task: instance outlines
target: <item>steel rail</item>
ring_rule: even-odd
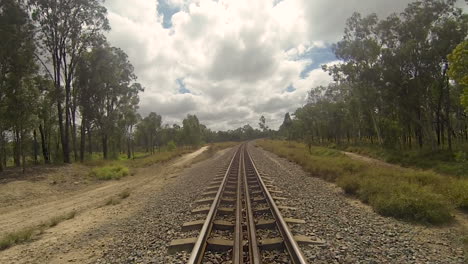
[[[231,168],[234,162],[235,158],[239,156],[241,148],[239,147],[236,151],[232,158],[224,176],[222,183],[219,188],[212,204],[202,228],[195,244],[193,248],[189,259],[187,264],[199,264],[202,262],[203,258],[207,245],[207,241],[213,227],[213,222],[217,212],[218,207],[221,201],[221,196],[224,191]]]
[[[246,213],[247,226],[247,230],[249,245],[249,256],[250,264],[261,264],[261,257],[257,238],[256,233],[256,226],[252,207],[251,202],[247,177],[247,173],[245,163],[245,155],[243,155],[242,165],[244,186],[245,209]]]
[[[241,145],[240,148],[239,163],[237,177],[236,203],[235,212],[236,214],[234,234],[234,242],[232,256],[233,254],[232,261],[233,264],[243,264],[243,243],[242,208],[242,169],[241,171],[244,145]]]
[[[266,200],[271,210],[276,222],[277,227],[281,234],[283,238],[283,242],[291,258],[293,264],[307,264],[306,260],[302,253],[289,228],[282,216],[279,209],[276,205],[272,196],[268,190],[260,175],[250,154],[246,147],[246,156],[255,173],[260,184],[260,186],[266,197]]]

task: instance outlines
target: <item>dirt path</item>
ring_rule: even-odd
[[[378,159],[372,158],[358,154],[355,153],[342,151],[342,153],[351,158],[352,159],[363,161],[369,163],[373,165],[388,167],[394,168],[397,169],[403,169],[402,167],[397,165],[388,163]]]
[[[185,155],[171,162],[164,164],[156,164],[152,166],[135,170],[134,175],[126,177],[118,181],[107,182],[88,187],[83,190],[64,194],[53,201],[49,201],[45,198],[46,203],[22,208],[22,204],[18,204],[16,210],[9,208],[8,212],[1,214],[0,219],[1,233],[16,231],[25,227],[35,226],[47,221],[54,217],[63,215],[72,211],[78,212],[74,219],[65,221],[54,227],[48,229],[33,242],[15,246],[0,252],[0,263],[37,263],[38,258],[46,258],[48,263],[62,263],[71,260],[80,263],[86,259],[92,258],[95,253],[96,249],[107,243],[105,235],[95,240],[89,246],[90,240],[74,241],[78,234],[88,232],[100,225],[111,224],[134,213],[145,200],[150,192],[156,192],[162,188],[180,173],[192,160],[207,149],[203,148],[195,152]],[[130,193],[129,197],[117,205],[105,206],[107,201],[112,198],[116,198],[124,191]],[[62,254],[55,254],[54,249],[60,250]]]

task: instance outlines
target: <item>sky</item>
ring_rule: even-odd
[[[339,63],[331,50],[331,44],[337,42],[342,37],[346,19],[355,11],[365,14],[376,13],[381,19],[392,13],[402,11],[411,0],[191,0],[107,0],[105,4],[112,29],[107,34],[109,42],[127,53],[140,83],[146,88],[140,96],[140,115],[145,116],[150,112],[161,114],[165,123],[179,123],[188,114],[196,114],[200,122],[215,130],[235,129],[246,124],[258,127],[259,118],[264,114],[268,126],[275,129],[282,123],[285,113],[293,111],[304,104],[309,90],[320,85],[326,85],[331,82],[330,76],[321,70],[321,65]]]

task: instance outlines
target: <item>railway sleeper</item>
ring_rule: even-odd
[[[269,207],[260,207],[256,209],[254,209],[255,214],[256,213],[266,213],[271,211],[271,208]],[[297,210],[297,208],[285,206],[278,206],[277,205],[278,209],[283,210],[288,210],[292,211]]]
[[[222,215],[226,215],[233,214],[234,212],[234,208],[220,207],[217,210],[218,213]],[[205,214],[209,212],[210,208],[211,207],[203,207],[201,208],[197,208],[192,210],[191,213],[194,214],[201,214],[201,213]]]
[[[256,228],[261,229],[267,229],[272,228],[276,226],[276,221],[273,219],[270,219],[266,220],[259,220],[256,224]],[[284,221],[289,224],[305,224],[306,222],[302,219],[288,218],[284,218]]]
[[[259,242],[259,247],[264,250],[272,250],[283,249],[284,247],[283,239],[280,237],[277,237],[273,238],[261,239]],[[294,236],[294,240],[299,244],[308,245],[306,244],[311,244],[320,245],[325,243],[325,241],[321,239],[317,238],[313,239],[309,237],[302,235],[297,235],[299,236]]]
[[[205,222],[205,220],[194,220],[196,221],[192,221],[184,223],[182,227],[182,231],[186,232],[187,231],[191,231],[201,229],[203,225]],[[212,223],[214,223],[214,228],[220,230],[233,230],[235,225],[232,222],[223,220],[216,220]]]

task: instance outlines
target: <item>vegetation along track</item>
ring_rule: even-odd
[[[191,252],[187,263],[191,264],[208,263],[295,263],[307,263],[297,243],[314,243],[310,239],[304,236],[293,236],[287,224],[300,224],[305,222],[297,219],[283,217],[282,212],[294,211],[291,207],[276,205],[287,198],[276,196],[281,194],[273,184],[273,180],[267,176],[259,173],[252,158],[249,153],[246,144],[242,144],[237,148],[226,169],[220,172],[202,195],[202,199],[195,201],[197,207],[191,212],[195,215],[206,215],[205,219],[185,223],[181,229],[198,233],[198,237],[180,239],[172,241],[168,252],[173,253],[183,250]]]

